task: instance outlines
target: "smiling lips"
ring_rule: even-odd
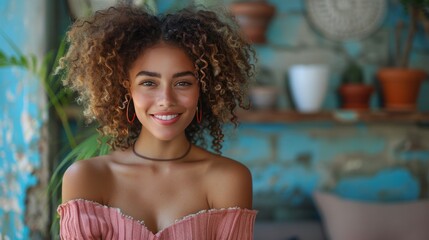
[[[153,114],[152,117],[158,122],[164,125],[169,125],[175,123],[179,118],[180,114]]]

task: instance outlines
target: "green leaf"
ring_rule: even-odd
[[[101,138],[97,131],[84,140],[71,150],[59,164],[56,168],[50,180],[48,187],[48,192],[52,198],[53,196],[54,198],[56,206],[61,203],[61,198],[55,198],[60,194],[62,183],[62,177],[67,168],[72,164],[77,161],[90,158],[101,155],[108,154],[110,150],[110,148],[107,143],[108,137],[103,137]],[[58,234],[59,224],[59,218],[55,212],[51,227],[51,232],[54,236]]]
[[[97,156],[101,155],[108,154],[110,149],[109,145],[107,143],[108,138],[104,137],[100,139],[100,135],[96,132],[74,147],[64,158],[60,163],[54,172],[51,179],[50,183],[48,187],[49,191],[53,191],[53,192],[57,191],[60,184],[61,184],[61,180],[58,178],[63,175],[65,169],[73,163],[80,160],[87,159]]]
[[[401,3],[406,7],[408,7],[415,6],[419,8],[423,8],[424,6],[428,6],[429,2],[429,0],[400,0]]]
[[[20,48],[12,41],[13,40],[9,38],[6,33],[4,33],[0,28],[0,34],[5,40],[8,44],[14,51],[17,54],[15,55],[23,56],[23,54],[20,50]]]
[[[359,65],[355,62],[350,62],[347,66],[342,75],[342,82],[343,84],[350,83],[364,83],[364,77],[363,70],[360,65]]]
[[[4,52],[0,50],[0,63],[8,61],[7,60],[7,58]]]

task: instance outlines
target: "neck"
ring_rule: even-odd
[[[185,136],[169,141],[164,141],[157,139],[144,138],[140,136],[136,141],[132,147],[133,151],[136,156],[146,160],[157,161],[175,161],[183,159],[187,156],[189,152],[191,147],[191,143],[187,140]]]

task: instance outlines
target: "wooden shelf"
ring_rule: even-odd
[[[237,113],[239,120],[244,123],[270,123],[317,122],[317,121],[322,122],[355,123],[361,122],[372,123],[418,123],[429,124],[429,112],[400,112],[378,111],[355,111],[345,110],[325,111],[314,113],[301,113],[294,111],[267,111],[240,111]]]

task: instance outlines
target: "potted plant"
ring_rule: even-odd
[[[256,72],[255,82],[250,88],[249,97],[250,95],[250,101],[252,109],[259,110],[274,110],[277,106],[278,96],[279,92],[277,87],[273,83],[273,76],[272,71],[265,67],[260,67]]]
[[[271,20],[275,13],[275,7],[263,0],[246,0],[242,1],[236,1],[230,4],[229,8],[232,14],[235,18],[243,33],[248,39],[250,43],[260,44],[261,43],[265,43],[266,41],[265,33]]]
[[[365,83],[364,75],[362,68],[358,63],[354,61],[350,61],[348,65],[344,71],[342,75],[341,84],[338,90],[340,96],[341,102],[341,107],[345,109],[362,110],[367,110],[369,107],[369,101],[372,93],[374,89],[373,87]]]
[[[425,16],[424,11],[429,5],[429,0],[401,0],[401,2],[408,11],[410,19],[408,28],[405,28],[403,22],[398,22],[395,28],[395,62],[393,67],[389,67],[383,68],[378,71],[377,76],[380,81],[385,108],[389,110],[415,110],[417,105],[416,103],[418,96],[422,80],[426,78],[427,73],[419,69],[409,68],[409,61],[415,35],[417,32],[417,25],[424,22],[425,30],[429,35],[429,19]],[[403,30],[407,30],[406,42],[401,42],[402,34]]]

